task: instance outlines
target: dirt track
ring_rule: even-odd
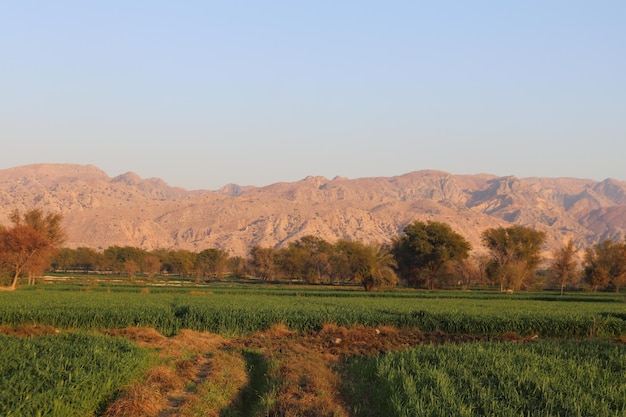
[[[149,406],[142,399],[151,397],[140,391],[140,398],[132,398],[132,388],[109,407],[108,416],[153,416],[198,415],[190,410],[202,408],[202,415],[248,415],[258,406],[273,416],[351,416],[341,392],[341,377],[337,371],[340,361],[348,357],[377,354],[423,344],[458,343],[478,341],[485,338],[468,335],[451,335],[440,332],[425,333],[417,329],[398,329],[391,327],[368,328],[362,327],[348,328],[329,325],[317,333],[303,334],[293,332],[282,326],[276,326],[266,331],[243,337],[226,340],[215,334],[185,331],[171,338],[165,338],[151,329],[126,329],[106,332],[110,334],[127,337],[146,347],[159,349],[163,358],[176,363],[174,367],[183,384],[168,383],[170,388],[157,386],[152,389],[161,393],[157,407]],[[252,365],[246,363],[245,352],[256,352],[259,363],[272,364],[260,377],[265,381],[253,381]],[[201,398],[215,396],[207,392],[210,386],[221,391],[228,385],[229,389],[219,394],[226,399],[211,407]],[[509,334],[502,339],[514,341],[528,340]],[[187,359],[180,358],[180,351],[192,356]],[[150,385],[144,382],[143,387]]]

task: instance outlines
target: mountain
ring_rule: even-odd
[[[623,239],[626,234],[626,183],[611,179],[600,181],[571,178],[535,178],[499,177],[487,174],[457,175],[431,170],[417,171],[398,176],[351,179],[311,176],[296,182],[284,182],[258,187],[230,184],[217,191],[192,191],[170,186],[158,178],[143,179],[131,172],[112,178],[94,165],[38,164],[0,170],[0,224],[9,225],[9,214],[16,209],[23,211],[34,208],[62,214],[68,235],[67,246],[102,249],[114,245],[142,247],[146,249],[177,248],[197,251],[211,247],[220,247],[235,255],[245,255],[252,245],[279,247],[307,235],[315,235],[330,241],[342,238],[373,242],[383,242],[400,233],[405,225],[417,219],[445,222],[468,239],[475,249],[481,249],[480,235],[487,228],[517,224],[536,228],[547,232],[546,253],[572,237],[580,248],[605,239]]]

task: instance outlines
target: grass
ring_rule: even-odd
[[[4,363],[0,369],[0,416],[79,415],[102,413],[107,416],[172,415],[198,416],[299,415],[345,415],[348,408],[358,416],[449,415],[567,415],[625,416],[623,379],[626,372],[625,345],[608,341],[614,339],[626,340],[626,316],[623,296],[612,294],[574,294],[563,297],[548,293],[505,294],[485,292],[396,291],[371,294],[348,287],[333,288],[234,284],[222,283],[202,286],[172,288],[121,284],[112,286],[43,285],[0,294],[0,333],[21,335],[0,337]],[[463,335],[498,336],[513,340],[541,340],[534,343],[474,343],[418,347],[371,357],[364,356],[425,341],[475,340]],[[153,366],[141,381],[125,386],[152,362]],[[338,375],[337,360],[353,357],[342,365]],[[343,378],[344,397],[336,397]],[[157,362],[149,352],[159,352]],[[85,333],[98,331],[109,336]],[[442,332],[458,335],[455,339]]]
[[[83,416],[92,414],[101,409],[109,401],[127,384],[141,375],[152,361],[148,352],[140,349],[132,343],[124,339],[80,333],[50,335],[22,338],[0,335],[0,350],[2,354],[0,365],[0,416]]]
[[[623,382],[626,374],[626,345],[607,342],[588,341],[579,343],[543,341],[529,344],[495,343],[491,342],[458,345],[424,346],[371,358],[361,358],[350,362],[345,379],[347,396],[357,401],[353,406],[356,416],[501,416],[626,416],[626,386]]]
[[[626,334],[625,303],[614,297],[547,300],[541,294],[534,298],[509,298],[505,295],[495,298],[485,298],[483,293],[471,298],[463,292],[459,299],[447,296],[435,297],[432,293],[410,292],[396,296],[376,295],[344,291],[348,296],[331,293],[328,297],[317,292],[307,293],[263,289],[260,293],[249,289],[234,292],[208,293],[96,292],[35,290],[0,293],[0,324],[18,325],[25,323],[37,323],[62,328],[93,330],[141,326],[154,328],[167,336],[177,334],[182,329],[213,332],[226,336],[244,335],[267,329],[276,324],[285,324],[289,329],[306,332],[320,330],[325,324],[377,326],[418,327],[425,331],[487,335],[497,335],[509,332],[546,337],[575,338],[598,337],[611,338]]]

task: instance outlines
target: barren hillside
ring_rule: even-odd
[[[230,184],[217,191],[189,191],[169,186],[159,178],[143,179],[131,172],[112,178],[96,167],[64,164],[39,164],[0,170],[0,224],[7,224],[10,211],[38,208],[63,214],[68,236],[67,246],[103,248],[113,245],[130,245],[145,248],[182,248],[192,250],[220,247],[235,255],[245,255],[252,245],[280,246],[311,233],[333,242],[339,238],[383,242],[398,234],[406,224],[416,219],[445,221],[470,241],[475,248],[480,248],[480,235],[485,228],[518,224],[531,226],[548,233],[547,251],[571,237],[582,247],[605,238],[623,239],[626,227],[626,183],[609,179],[600,182],[573,178],[534,178],[498,177],[491,175],[454,175],[438,171],[418,171],[395,177],[362,178],[358,179],[309,177],[297,182],[272,184],[264,187],[246,187]]]

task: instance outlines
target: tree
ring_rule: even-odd
[[[126,263],[129,261],[133,261],[139,270],[143,264],[143,259],[147,254],[145,250],[131,246],[126,246],[122,247],[115,245],[104,250],[104,258],[113,272],[126,272]]]
[[[227,265],[229,255],[226,251],[216,248],[210,248],[199,252],[196,258],[195,268],[200,277],[205,278],[210,275],[219,278],[217,279],[222,279]]]
[[[469,258],[453,262],[452,269],[454,273],[457,278],[456,285],[460,284],[464,289],[469,288],[473,284],[481,282],[481,273],[479,267],[476,262],[476,258]]]
[[[330,256],[333,249],[332,245],[324,239],[311,235],[307,235],[292,244],[301,249],[305,255],[302,273],[305,281],[310,283],[328,281],[331,273]]]
[[[73,268],[76,262],[75,250],[68,248],[62,248],[57,251],[51,262],[52,267],[56,270],[66,271]]]
[[[138,265],[134,259],[129,259],[124,262],[123,268],[124,272],[128,275],[129,279],[129,280],[133,281],[135,278],[136,273],[138,269]]]
[[[22,216],[19,211],[15,211],[9,216],[14,225],[10,228],[0,227],[0,266],[12,275],[10,289],[15,289],[19,278],[23,274],[28,274],[30,283],[34,283],[34,275],[42,272],[49,263],[55,252],[56,247],[65,240],[65,232],[61,225],[62,217],[58,214],[52,214],[44,215],[41,210],[36,209],[27,212]]]
[[[276,250],[272,248],[264,248],[258,245],[254,245],[250,251],[250,265],[254,274],[264,281],[268,281],[274,277],[276,265]]]
[[[281,278],[289,280],[289,282],[296,281],[305,281],[305,265],[306,259],[309,255],[306,251],[306,249],[298,246],[291,242],[289,245],[276,251],[274,259],[275,260],[275,264]]]
[[[62,218],[61,214],[49,213],[45,215],[41,209],[34,209],[24,213],[24,215],[20,217],[20,212],[16,210],[11,214],[10,218],[15,225],[25,224],[31,227],[43,235],[48,240],[51,247],[55,248],[62,244],[65,241],[66,237],[65,231],[61,224],[62,222]]]
[[[363,243],[344,239],[340,239],[335,244],[331,255],[329,261],[331,265],[331,276],[334,281],[345,282],[359,283],[366,272],[368,261],[368,256],[366,247]]]
[[[374,289],[382,289],[395,286],[397,281],[397,276],[395,272],[396,262],[388,247],[374,244],[366,245],[361,242],[342,239],[332,245],[333,249],[330,251],[328,260],[332,277],[336,281],[358,283],[362,285],[366,291],[371,291]]]
[[[617,293],[626,282],[626,242],[616,242],[608,239],[586,250],[583,264],[585,281],[591,286],[595,293],[599,288],[612,286]]]
[[[228,272],[233,276],[237,278],[241,278],[245,276],[247,266],[247,262],[245,258],[240,256],[234,256],[228,258],[227,264]]]
[[[103,253],[87,247],[80,247],[75,250],[75,261],[74,268],[83,270],[85,272],[104,269],[104,265],[106,264],[105,258]]]
[[[197,254],[188,250],[180,249],[176,250],[170,251],[167,257],[167,262],[165,266],[170,273],[178,274],[183,278],[187,276],[192,272],[194,267]]]
[[[492,228],[485,230],[482,234],[482,241],[491,254],[491,261],[487,268],[488,273],[492,279],[500,284],[501,291],[508,290],[517,290],[527,285],[530,278],[534,277],[537,268],[541,260],[540,252],[546,236],[544,232],[523,226],[512,226],[507,228]]]
[[[444,223],[430,221],[426,222],[416,221],[404,227],[403,234],[392,240],[392,251],[397,261],[397,268],[399,276],[410,286],[423,286],[431,289],[435,287],[437,278],[451,262],[464,260],[468,258],[471,245],[464,237],[452,230],[450,226]]]
[[[152,278],[160,272],[162,267],[162,263],[160,258],[156,255],[152,254],[148,254],[144,259],[144,271],[150,279]]]
[[[361,277],[361,283],[366,291],[371,291],[375,288],[382,289],[394,287],[397,281],[397,276],[394,269],[397,265],[394,257],[387,247],[379,245],[369,245],[365,253],[367,257],[367,266]]]
[[[277,253],[277,264],[284,276],[290,280],[302,280],[308,283],[317,283],[329,280],[331,273],[330,257],[333,250],[333,246],[325,240],[315,236],[307,235],[296,241],[290,243],[287,247],[280,249]]]
[[[565,287],[574,283],[579,279],[580,273],[578,266],[578,262],[576,259],[576,249],[573,240],[570,239],[567,244],[554,250],[552,262],[550,266],[551,278],[554,283],[559,286],[561,295],[563,295]]]

